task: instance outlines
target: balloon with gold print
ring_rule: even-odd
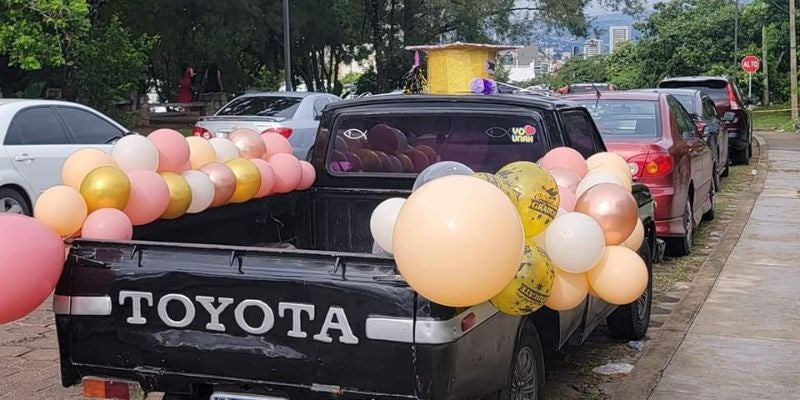
[[[169,202],[167,208],[161,217],[165,219],[175,219],[185,215],[191,203],[192,195],[191,188],[187,181],[179,174],[172,172],[160,172],[161,176],[167,184],[169,191]]]
[[[516,204],[517,201],[516,196],[514,189],[511,185],[506,179],[499,176],[495,174],[481,172],[472,174],[472,176],[490,183],[499,189],[508,196],[510,200]]]
[[[555,277],[554,265],[544,251],[528,240],[525,246],[524,253],[518,272],[512,280],[501,292],[491,299],[491,303],[499,310],[506,314],[518,316],[526,315],[534,312],[543,306],[549,297]]]
[[[89,213],[102,208],[112,208],[120,210],[125,208],[130,197],[131,187],[129,178],[123,171],[116,167],[112,166],[102,166],[90,171],[83,180],[80,186],[80,193],[86,201],[87,207]]]
[[[526,238],[532,238],[544,231],[557,215],[560,200],[558,186],[553,177],[545,170],[533,162],[519,161],[506,165],[496,174],[510,183],[515,196],[513,200],[521,216]]]
[[[259,169],[252,161],[242,158],[236,158],[225,163],[233,172],[236,179],[236,185],[234,193],[230,200],[233,203],[242,203],[251,200],[256,195],[260,188],[261,182],[261,175]]]

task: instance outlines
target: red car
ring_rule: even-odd
[[[600,95],[592,94],[565,96],[565,98],[578,102],[590,111],[609,150],[619,154],[627,160],[636,180],[648,186],[656,202],[656,234],[666,240],[668,255],[679,256],[690,254],[693,230],[701,220],[712,220],[714,216],[713,158],[712,153],[690,115],[673,95],[650,92],[605,92]]]

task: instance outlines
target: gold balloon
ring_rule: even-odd
[[[117,167],[109,166],[102,166],[90,171],[83,180],[80,186],[80,193],[86,201],[88,212],[89,213],[102,208],[112,208],[120,210],[125,208],[130,197],[131,187],[129,179],[126,174]]]
[[[506,194],[515,205],[517,200],[515,195],[514,189],[508,180],[495,174],[487,173],[473,173],[472,176],[490,183],[499,189],[505,194]]]
[[[259,169],[252,161],[242,158],[236,158],[225,163],[232,171],[236,179],[236,187],[230,201],[234,203],[242,203],[252,199],[257,193],[260,187],[261,181],[261,175]]]
[[[619,185],[608,183],[602,183],[592,187],[580,196],[575,204],[575,211],[592,217],[600,226],[604,232],[606,245],[618,245],[624,242],[635,229],[638,218],[638,209],[637,202],[627,190]]]
[[[191,203],[192,197],[191,187],[185,179],[179,174],[172,172],[160,172],[161,176],[167,184],[169,191],[169,203],[161,218],[168,219],[175,219],[184,215],[187,211]]]
[[[498,294],[491,299],[492,304],[503,313],[519,316],[526,315],[536,311],[543,306],[548,299],[555,277],[554,267],[546,253],[529,240],[525,247],[523,258],[517,273],[510,283]]]
[[[514,194],[512,200],[515,204],[522,220],[526,238],[532,238],[545,230],[557,215],[560,200],[558,187],[556,182],[548,172],[536,164],[531,162],[520,161],[509,164],[504,167],[496,174],[500,177],[506,179],[512,187]]]

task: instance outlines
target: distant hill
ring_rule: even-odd
[[[610,26],[632,26],[636,23],[645,19],[647,15],[640,15],[636,17],[619,12],[608,12],[606,13],[599,13],[589,16],[590,26],[589,32],[587,38],[580,38],[563,31],[549,31],[545,28],[535,30],[533,42],[541,48],[546,48],[550,47],[555,48],[557,52],[571,52],[575,46],[581,51],[587,39],[598,38],[602,40],[604,45],[604,52],[608,52],[608,35]],[[632,39],[637,40],[642,34],[633,28],[632,35]]]

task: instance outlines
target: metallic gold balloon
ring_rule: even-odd
[[[162,218],[167,219],[175,219],[184,215],[187,211],[191,203],[192,197],[191,187],[185,179],[179,174],[171,172],[160,172],[161,176],[167,184],[169,191],[170,200],[166,211],[162,214]]]
[[[261,181],[260,171],[254,163],[249,160],[242,158],[236,158],[225,163],[225,165],[231,169],[236,179],[236,186],[230,201],[234,203],[242,203],[254,198],[260,187]]]
[[[501,292],[491,299],[491,303],[501,312],[511,315],[522,316],[536,311],[543,306],[548,299],[555,279],[555,271],[552,263],[544,251],[528,240],[526,244],[523,257],[518,272],[512,280]]]
[[[497,175],[489,173],[475,173],[470,176],[472,176],[490,183],[504,192],[515,205],[517,201],[516,195],[512,186],[507,180]]]
[[[532,238],[544,231],[557,215],[560,203],[559,190],[556,182],[548,172],[533,162],[520,161],[509,164],[502,168],[496,175],[507,180],[514,191],[513,201],[518,209],[524,228],[526,238]]]
[[[130,182],[127,176],[123,171],[116,167],[110,166],[102,166],[91,171],[83,180],[80,186],[80,192],[86,202],[89,213],[102,208],[114,208],[120,210],[124,209],[127,204],[130,197],[131,187]]]
[[[592,187],[579,197],[576,203],[575,211],[588,215],[598,222],[604,232],[606,245],[611,246],[621,244],[629,237],[636,227],[636,223],[638,219],[638,210],[637,203],[631,193],[621,186],[609,183],[602,183]]]
[[[260,135],[251,129],[237,129],[232,132],[227,137],[237,148],[241,157],[248,159],[257,158],[262,158],[265,154],[267,150],[264,142]]]
[[[210,163],[200,168],[199,170],[209,176],[215,188],[215,195],[211,205],[211,207],[217,207],[226,204],[232,197],[236,188],[236,177],[231,169],[224,164],[218,163]]]

